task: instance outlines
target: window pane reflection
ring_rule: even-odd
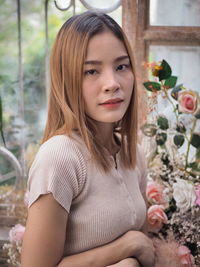
[[[106,8],[110,8],[112,7],[120,1],[116,0],[94,0],[96,1],[92,0],[93,1],[89,0],[85,0],[86,4],[87,3],[94,8],[98,8],[102,9]]]
[[[168,1],[150,0],[150,25],[157,26],[200,26],[200,0],[178,0]]]
[[[151,45],[150,47],[149,62],[157,61],[162,61],[163,58],[168,62],[172,69],[172,75],[176,76],[178,77],[177,84],[181,84],[188,89],[196,91],[200,94],[200,81],[199,77],[200,69],[200,47],[196,46],[165,46]],[[171,106],[168,101],[159,96],[158,99],[158,103],[155,112],[150,115],[154,120],[158,113],[166,116],[172,125],[174,124],[176,119],[172,110]],[[186,115],[185,118],[186,119],[185,124],[187,128],[190,127],[190,116]],[[195,149],[191,147],[190,154],[190,158],[195,154]],[[178,150],[181,152],[186,150],[186,143]],[[198,120],[196,129],[198,133],[200,129],[200,121]],[[175,105],[177,103],[172,99]],[[152,80],[152,77],[149,78]]]
[[[172,67],[173,71],[173,75],[179,76],[178,77],[178,82],[180,83],[184,83],[186,87],[188,87],[192,89],[200,92],[200,81],[199,77],[200,69],[200,47],[198,46],[167,46],[151,45],[150,48],[150,56],[149,61],[160,61],[164,58]]]

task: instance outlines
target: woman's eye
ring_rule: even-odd
[[[83,73],[86,75],[93,75],[97,73],[98,72],[94,69],[90,69],[92,70],[88,70]]]
[[[128,68],[130,66],[126,64],[122,64],[118,66],[117,69],[117,70],[121,70],[119,71],[124,70]]]

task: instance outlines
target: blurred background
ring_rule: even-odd
[[[19,222],[25,225],[27,208],[24,203],[27,202],[25,191],[28,172],[31,163],[39,147],[43,133],[47,115],[47,103],[49,87],[49,56],[53,42],[58,31],[64,22],[73,15],[89,9],[97,9],[109,14],[122,26],[127,35],[134,52],[135,57],[139,94],[139,121],[141,125],[148,119],[153,122],[159,113],[168,118],[169,123],[174,122],[175,118],[173,111],[166,100],[158,96],[155,111],[149,115],[148,98],[152,96],[144,89],[143,82],[152,78],[150,72],[144,68],[144,63],[165,60],[169,63],[172,69],[172,74],[178,77],[178,84],[182,84],[186,87],[200,93],[200,0],[66,0],[36,0],[32,1],[22,0],[0,0],[0,266],[20,266],[19,251],[17,246],[8,245],[6,255],[2,250],[3,245],[8,244],[10,228]],[[190,115],[184,122],[188,131],[190,128]],[[190,153],[192,158],[195,150],[191,148]],[[198,134],[200,131],[199,119],[197,124]],[[186,149],[185,143],[179,151]],[[10,261],[11,265],[6,265],[8,258]],[[151,155],[151,147],[148,147],[149,152]]]
[[[137,1],[133,0],[84,0],[59,0],[55,1],[51,0],[42,1],[38,0],[33,1],[19,0],[0,0],[0,87],[1,107],[0,122],[1,137],[0,144],[14,154],[20,163],[22,176],[26,179],[29,167],[33,157],[38,148],[44,129],[47,112],[47,101],[49,81],[48,68],[49,55],[53,41],[57,32],[66,19],[74,14],[83,12],[88,9],[96,8],[108,13],[122,26],[127,34],[135,53],[139,84],[146,79],[148,74],[143,68],[142,64],[147,61],[161,61],[163,58],[168,61],[173,69],[173,75],[178,76],[178,82],[196,91],[200,91],[200,4],[200,0],[175,0],[171,1],[153,0],[146,1],[142,0]],[[15,184],[16,174],[10,161],[3,154],[0,158],[0,185]],[[169,114],[167,104],[161,99],[158,104],[158,110],[162,110],[164,114]],[[144,89],[140,85],[140,101],[144,98]],[[142,118],[146,116],[144,107]]]

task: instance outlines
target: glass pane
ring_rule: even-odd
[[[200,95],[200,81],[199,77],[200,69],[200,46],[165,46],[151,45],[150,47],[149,62],[160,61],[164,59],[168,62],[172,69],[172,75],[176,76],[178,77],[177,84],[181,84],[188,89],[198,92]],[[153,116],[157,116],[157,113],[165,115],[169,120],[171,124],[175,123],[176,119],[172,110],[172,108],[168,101],[159,96],[158,101],[157,108],[154,113],[151,114],[152,118],[156,118]],[[191,146],[190,158],[194,155],[195,149]],[[185,151],[186,147],[186,143],[180,148],[180,152]],[[192,123],[189,119],[185,124],[187,127]],[[198,119],[197,126],[198,132],[200,128],[200,122]],[[186,118],[190,119],[190,116],[185,116]],[[152,77],[149,78],[152,80]],[[173,102],[176,104],[176,101]]]
[[[111,8],[116,5],[119,1],[120,0],[91,0],[93,1],[89,0],[85,0],[86,4],[87,3],[94,8],[104,9],[105,8]]]
[[[171,66],[173,71],[173,75],[178,76],[178,83],[184,83],[185,87],[188,87],[192,89],[200,92],[200,81],[199,77],[200,69],[200,47],[198,46],[167,46],[151,45],[150,48],[150,54],[149,61],[162,61],[162,59],[165,59]]]
[[[69,7],[71,3],[71,0],[56,0],[56,2],[59,7],[64,9]]]
[[[168,1],[150,0],[150,25],[157,26],[200,26],[200,0],[178,0]]]

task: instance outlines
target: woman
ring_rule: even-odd
[[[119,25],[107,15],[94,12],[86,12],[75,16],[66,21],[58,33],[51,55],[51,88],[50,92],[48,116],[43,143],[30,170],[28,185],[30,192],[28,216],[22,251],[22,267],[48,267],[52,266],[67,267],[97,267],[114,266],[119,267],[154,266],[154,249],[151,241],[142,231],[145,224],[146,208],[144,200],[146,183],[145,168],[145,161],[137,145],[137,98],[133,59],[128,41]]]

